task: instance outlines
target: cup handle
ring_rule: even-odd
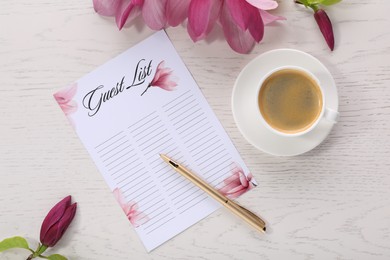
[[[327,120],[333,123],[337,123],[339,116],[339,112],[329,108],[325,108],[324,117]]]

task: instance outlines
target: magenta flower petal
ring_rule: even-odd
[[[263,21],[264,25],[267,25],[275,21],[280,20],[286,20],[286,18],[281,16],[277,16],[273,15],[268,12],[263,10],[259,10],[261,15],[261,17]]]
[[[106,16],[114,16],[122,3],[122,0],[93,0],[93,5],[96,12],[101,15]]]
[[[40,241],[43,243],[42,244],[49,247],[53,247],[62,237],[65,232],[73,219],[74,218],[77,206],[77,203],[73,203],[75,204],[70,205],[65,211],[63,215],[56,225],[54,225],[50,228],[46,234],[44,239]]]
[[[128,18],[130,14],[135,6],[132,2],[131,0],[124,0],[126,1],[122,1],[122,3],[117,11],[115,16],[117,25],[120,31],[122,29]]]
[[[274,9],[278,7],[278,3],[276,1],[272,0],[246,0],[246,2],[247,2],[253,6],[259,9],[265,10],[269,10]]]
[[[193,41],[197,41],[205,37],[212,29],[219,16],[221,7],[221,0],[192,0],[189,6],[188,15],[188,31]]]
[[[70,204],[71,196],[68,196],[62,200],[53,207],[49,212],[45,218],[42,224],[40,235],[40,240],[42,244],[48,247],[53,247],[61,238],[69,226],[75,215],[76,210],[77,206],[77,203]]]
[[[221,17],[220,15],[220,20],[223,30],[225,37],[230,47],[234,50],[239,53],[247,53],[253,48],[255,41],[254,39],[248,30],[243,30],[234,22],[228,6],[225,3],[222,8]]]
[[[251,21],[251,16],[249,13],[249,7],[255,8],[254,7],[249,5],[247,2],[240,0],[239,1],[235,0],[225,0],[225,4],[228,8],[231,15],[235,23],[239,26],[241,30],[245,30],[248,29],[248,26]]]
[[[63,215],[66,209],[70,204],[71,200],[71,196],[67,196],[55,205],[48,213],[43,222],[41,226],[40,237],[41,241],[44,238],[47,232],[52,226],[58,222]]]
[[[142,9],[142,14],[144,21],[151,29],[155,30],[159,30],[165,27],[166,23],[165,9],[167,0],[144,0],[144,3]]]
[[[168,25],[173,26],[173,27],[177,26],[181,23],[187,18],[188,10],[191,0],[169,0],[167,1],[166,10],[166,16]]]
[[[260,42],[262,40],[264,33],[264,24],[261,18],[259,10],[255,7],[249,4],[245,1],[225,0],[225,3],[236,25],[238,25],[241,30],[246,31],[248,28],[250,33],[256,42]]]
[[[318,9],[320,10],[315,11],[314,16],[317,23],[329,47],[333,52],[334,49],[334,37],[332,25],[331,21],[326,13],[323,9]]]
[[[264,24],[261,16],[259,10],[253,7],[252,7],[248,9],[248,13],[251,18],[251,21],[248,28],[250,33],[256,42],[260,42],[263,38],[264,34]]]

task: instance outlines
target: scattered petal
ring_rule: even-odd
[[[166,24],[166,22],[165,9],[167,0],[144,0],[144,1],[142,9],[142,14],[144,21],[151,29],[155,30],[159,30],[164,28]]]
[[[132,2],[131,0],[124,0],[126,1],[122,1],[122,3],[117,11],[115,16],[117,25],[120,31],[122,29],[128,18],[130,14],[135,6]]]
[[[265,10],[269,10],[274,9],[278,7],[278,3],[276,1],[272,0],[246,0],[246,2],[247,2],[253,6],[259,9]]]
[[[221,0],[192,0],[189,6],[188,15],[188,26],[187,26],[189,34],[193,41],[197,41],[204,38],[212,29],[216,22],[220,13],[221,5]]]
[[[224,34],[227,41],[230,47],[237,52],[242,54],[247,53],[253,48],[255,41],[254,39],[248,30],[244,31],[235,24],[231,15],[229,9],[225,3],[222,8],[220,19]]]
[[[122,3],[122,0],[93,0],[93,2],[94,10],[99,14],[105,16],[114,16]]]
[[[263,21],[264,25],[267,25],[275,21],[280,20],[286,20],[286,18],[282,16],[277,16],[273,15],[268,12],[263,10],[259,10]]]
[[[169,0],[167,1],[166,10],[166,16],[168,25],[173,26],[173,27],[177,26],[181,23],[187,18],[188,10],[191,0]]]

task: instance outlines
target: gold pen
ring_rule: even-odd
[[[239,217],[246,221],[249,224],[257,230],[261,232],[266,232],[266,227],[265,222],[259,217],[250,211],[234,202],[223,195],[218,191],[212,187],[202,179],[198,176],[191,172],[181,165],[177,163],[165,155],[160,153],[160,157],[167,163],[176,171],[185,177],[204,191],[220,203]]]

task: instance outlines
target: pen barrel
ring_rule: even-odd
[[[180,172],[182,175],[188,179],[205,192],[216,200],[221,203],[224,204],[227,202],[227,198],[221,194],[202,179],[196,175],[193,174],[182,166],[176,167],[178,168],[173,167],[176,171]]]
[[[212,187],[206,182],[201,178],[191,172],[182,166],[174,167],[173,168],[200,188],[213,198],[219,202],[228,209],[236,215],[241,218],[257,230],[261,232],[265,232],[265,228],[266,224],[262,219],[250,211],[236,203],[230,200],[223,195]]]
[[[244,220],[250,225],[257,230],[261,232],[265,232],[266,228],[266,223],[259,217],[250,211],[234,202],[230,200],[229,200],[223,205],[231,211],[236,215]]]

